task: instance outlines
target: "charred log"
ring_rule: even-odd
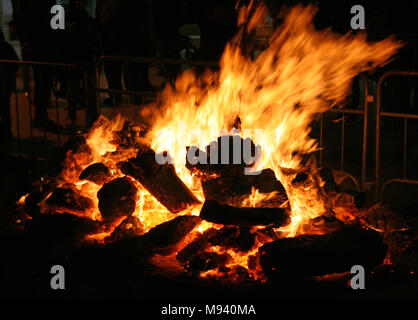
[[[168,255],[174,252],[185,237],[201,222],[201,218],[194,216],[180,216],[161,224],[155,227],[141,237],[141,246],[155,253],[163,255]]]
[[[94,207],[93,201],[89,198],[84,196],[75,188],[70,185],[55,189],[53,193],[50,196],[45,202],[46,208],[49,211],[65,212],[73,214],[80,216],[85,216],[88,211]]]
[[[99,200],[99,210],[105,223],[112,222],[118,219],[131,215],[135,209],[137,198],[137,187],[126,177],[121,178],[117,178],[103,185],[97,195]]]
[[[220,204],[214,201],[205,201],[200,213],[201,218],[207,221],[219,224],[228,225],[246,226],[267,225],[284,226],[290,223],[289,213],[284,208],[260,208],[244,207],[240,208],[222,204]]]
[[[207,200],[212,200],[222,204],[240,206],[245,199],[251,194],[253,188],[257,190],[261,193],[271,193],[275,192],[275,195],[261,202],[259,206],[268,207],[278,207],[288,200],[284,187],[276,178],[274,172],[270,169],[265,169],[258,175],[246,175],[242,174],[238,176],[223,176],[202,182],[202,186],[206,201]]]
[[[167,163],[162,165],[157,163],[155,157],[155,153],[152,149],[128,161],[118,164],[122,172],[134,178],[138,181],[164,206],[173,213],[177,213],[182,211],[189,207],[201,203],[181,180],[176,173],[173,165]]]
[[[99,185],[101,185],[110,181],[111,179],[111,174],[109,168],[108,168],[102,163],[96,163],[89,166],[85,169],[83,171],[79,176],[79,180],[87,180]]]
[[[204,150],[200,150],[195,147],[191,149],[187,147],[188,156],[186,159],[186,166],[190,171],[199,173],[203,176],[222,175],[226,176],[243,175],[244,173],[244,169],[253,166],[260,155],[260,151],[250,138],[243,139],[237,135],[229,135],[225,136],[219,137],[209,145]],[[247,159],[244,151],[247,147],[251,151],[252,159]],[[190,162],[190,158],[195,159],[199,158],[198,163]],[[237,157],[234,151],[238,150],[241,154]],[[210,161],[212,157],[215,161]],[[190,153],[194,151],[194,155]]]
[[[289,277],[302,278],[350,271],[351,267],[355,265],[361,265],[366,268],[380,265],[386,257],[387,247],[382,241],[381,235],[378,232],[355,227],[347,227],[331,233],[322,235],[304,235],[292,238],[284,238],[264,245],[259,249],[260,257],[260,263],[266,275],[271,278],[278,277]]]

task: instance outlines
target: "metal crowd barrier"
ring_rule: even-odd
[[[72,86],[75,75],[81,76],[81,80],[84,84],[79,96],[80,101],[72,100],[72,106],[71,112],[68,101],[69,95],[65,96],[68,113],[73,112],[76,119],[76,105],[81,103],[81,99],[84,99],[83,106],[88,110],[88,94],[86,85],[87,77],[86,71],[78,65],[52,62],[25,61],[7,60],[0,60],[0,65],[18,65],[18,71],[10,105],[11,109],[11,116],[15,125],[12,124],[12,130],[17,143],[10,152],[14,154],[35,158],[44,158],[51,153],[47,150],[43,150],[42,144],[50,142],[57,147],[61,147],[69,135],[75,134],[75,128],[66,129],[61,118],[59,98],[54,88],[54,81],[60,76],[62,81],[66,81],[68,86]],[[54,130],[50,131],[43,128],[36,129],[33,124],[35,103],[33,98],[36,93],[32,87],[34,86],[34,68],[39,68],[37,72],[43,73],[41,76],[51,80],[51,84],[45,88],[45,96],[50,95],[45,101],[49,101],[49,105],[45,106],[47,112],[52,105],[55,109],[55,114],[52,120],[58,125],[62,126],[63,130]],[[77,129],[86,131],[88,121],[88,112],[85,112],[85,121]],[[26,104],[21,102],[26,99],[27,101],[27,112],[22,111],[22,107]],[[23,150],[24,140],[31,151]],[[35,150],[34,146],[36,142],[40,142],[39,149]],[[23,84],[19,87],[19,80]],[[61,78],[65,73],[65,78]],[[51,92],[54,92],[53,97]]]
[[[374,97],[369,94],[368,80],[363,73],[360,76],[364,86],[364,108],[362,109],[334,108],[327,112],[342,115],[341,128],[341,150],[339,167],[337,171],[352,180],[358,190],[366,191],[367,158],[367,150],[368,128],[368,119],[369,103],[374,102]],[[353,174],[345,171],[345,137],[346,139],[345,130],[345,116],[348,114],[359,115],[363,117],[362,128],[363,126],[362,135],[361,170],[360,179],[356,178]],[[319,142],[320,146],[319,155],[319,165],[323,166],[323,146],[324,148],[323,140],[324,118],[324,114],[320,114],[320,125]]]
[[[408,119],[414,119],[418,120],[418,115],[401,113],[387,112],[382,111],[382,86],[385,80],[392,76],[414,77],[418,77],[418,72],[398,71],[388,71],[379,78],[377,85],[376,129],[376,138],[375,161],[375,174],[376,186],[375,190],[376,194],[376,200],[383,200],[384,192],[389,185],[395,183],[418,184],[418,180],[408,179],[407,176],[407,139]],[[403,119],[403,150],[402,177],[394,178],[388,180],[382,183],[381,170],[381,121],[383,117]]]

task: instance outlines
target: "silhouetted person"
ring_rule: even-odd
[[[53,61],[52,46],[52,30],[50,26],[50,21],[52,17],[50,13],[51,7],[57,3],[53,0],[32,1],[34,0],[12,0],[14,20],[16,23],[18,34],[22,49],[22,54],[23,60],[42,62],[48,62]],[[50,131],[60,130],[60,126],[49,120],[47,110],[50,103],[50,98],[52,87],[52,80],[53,76],[51,67],[47,66],[33,65],[35,90],[34,94],[35,116],[33,123],[34,127]]]
[[[12,138],[11,123],[10,100],[12,92],[16,90],[16,74],[19,68],[18,64],[12,64],[0,63],[0,147],[4,150],[10,148]],[[19,59],[13,47],[4,40],[4,34],[0,28],[0,60],[19,60]]]

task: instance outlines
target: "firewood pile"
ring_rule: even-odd
[[[164,269],[165,264],[175,264],[183,273],[193,277],[248,281],[291,277],[305,278],[349,271],[354,264],[370,268],[381,265],[387,257],[389,240],[408,227],[393,215],[380,208],[362,209],[362,193],[344,190],[335,183],[331,170],[324,168],[295,171],[283,169],[284,174],[293,176],[291,187],[301,192],[314,186],[318,196],[326,198],[328,207],[326,213],[310,221],[298,235],[291,237],[280,231],[292,222],[291,208],[286,190],[271,169],[265,169],[258,175],[244,175],[242,165],[187,166],[200,180],[204,201],[180,179],[173,164],[158,164],[155,160],[155,151],[140,140],[146,129],[126,121],[122,129],[112,133],[114,149],[101,157],[102,161],[94,161],[93,152],[86,141],[67,153],[65,174],[58,177],[49,177],[38,183],[19,205],[19,214],[25,217],[23,229],[29,238],[37,242],[48,243],[51,247],[70,248],[90,247],[102,250],[125,250],[141,263],[151,265],[158,260],[155,268]],[[145,194],[160,208],[151,214],[156,218],[165,216],[151,227],[145,223],[143,213],[148,207],[137,207],[145,201]],[[255,191],[268,195],[253,205],[247,200]],[[107,119],[101,118],[99,127],[111,128]],[[388,251],[395,252],[398,248],[391,244]],[[82,188],[89,185],[89,192]],[[343,214],[341,208],[348,208]]]

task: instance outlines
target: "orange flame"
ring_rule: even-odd
[[[168,151],[173,160],[178,175],[200,200],[205,201],[200,182],[185,166],[187,145],[202,148],[222,135],[229,134],[237,116],[241,119],[242,138],[250,137],[264,151],[259,168],[271,168],[286,189],[292,213],[291,225],[278,229],[290,236],[298,235],[303,225],[326,211],[324,200],[315,188],[292,188],[291,182],[294,176],[283,174],[284,169],[301,169],[302,156],[318,150],[317,142],[309,136],[311,123],[317,115],[343,103],[350,92],[351,81],[358,74],[386,64],[402,45],[392,38],[374,43],[367,42],[365,33],[339,35],[328,30],[316,31],[312,22],[317,10],[314,6],[297,6],[291,9],[285,9],[280,13],[283,23],[273,34],[266,49],[254,60],[243,52],[243,42],[265,16],[267,10],[263,5],[256,7],[252,1],[249,6],[239,8],[239,31],[235,38],[227,45],[221,59],[219,71],[206,70],[202,75],[188,69],[176,81],[174,86],[167,86],[160,95],[157,103],[145,107],[141,112],[142,120],[149,122],[150,129],[144,140],[157,152]],[[88,135],[87,143],[92,152],[81,152],[68,155],[66,169],[61,176],[63,183],[71,183],[86,196],[94,200],[95,208],[92,218],[100,219],[96,194],[101,187],[90,182],[78,181],[79,173],[89,165],[101,161],[109,167],[114,178],[122,176],[116,166],[117,161],[124,160],[136,154],[131,150],[118,151],[118,155],[111,154],[118,148],[112,142],[112,132],[122,129],[123,119],[119,117],[112,122],[101,119]],[[155,226],[175,217],[142,187],[139,183],[134,181],[140,192],[134,214],[141,222],[146,232]],[[263,241],[259,240],[250,252],[244,254],[227,251],[234,259],[228,266],[240,265],[248,269],[248,257],[256,253]],[[263,195],[254,190],[244,204],[254,206],[270,195]],[[199,234],[216,225],[203,221],[195,230]],[[198,215],[200,207],[184,210],[181,214]],[[201,276],[215,275],[217,271],[209,271]],[[212,247],[213,252],[221,252],[222,248]]]

